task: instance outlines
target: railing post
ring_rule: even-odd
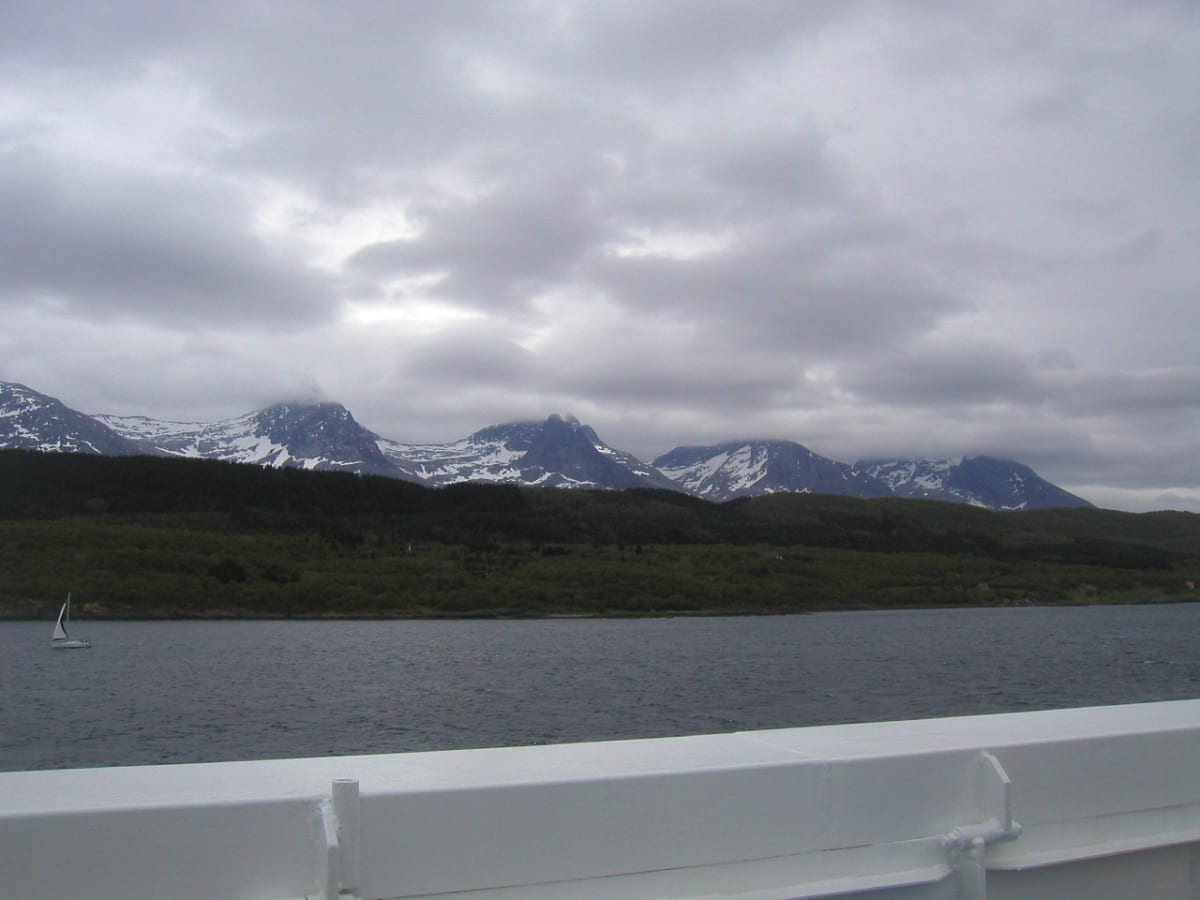
[[[977,758],[976,806],[982,817],[982,822],[957,827],[942,837],[943,846],[947,849],[959,885],[958,896],[961,900],[986,900],[986,854],[988,844],[1016,840],[1020,835],[1023,827],[1012,818],[1011,780],[995,755],[986,751],[980,751]]]
[[[317,812],[321,834],[318,864],[318,878],[323,900],[334,900],[357,897],[360,871],[359,833],[360,827],[359,782],[353,779],[338,779],[333,782],[330,798],[322,800],[318,805]]]
[[[359,783],[356,779],[336,779],[332,786],[332,804],[337,823],[340,867],[340,893],[356,896],[360,885],[360,806]]]
[[[986,900],[986,870],[985,866],[986,844],[982,837],[975,837],[958,857],[956,869],[959,886],[959,900]]]

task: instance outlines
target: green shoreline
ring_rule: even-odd
[[[77,616],[75,621],[205,621],[468,621],[495,620],[499,621],[697,618],[796,616],[833,612],[914,611],[948,609],[1022,609],[1068,607],[1073,608],[1121,605],[1146,606],[1200,603],[1200,596],[1174,595],[1136,600],[1120,599],[1085,602],[989,604],[883,606],[866,604],[825,608],[748,610],[696,609],[665,612],[540,612],[516,609],[490,610],[456,613],[346,613],[334,611],[291,615],[269,612],[239,611],[175,612],[156,612],[89,615],[85,620]],[[0,621],[50,622],[54,617],[0,608]]]
[[[1200,515],[1175,512],[1135,515],[1094,508],[1001,513],[953,504],[911,500],[863,500],[825,495],[775,495],[717,505],[668,491],[576,491],[467,484],[435,490],[389,479],[154,458],[108,458],[0,451],[0,619],[52,620],[68,591],[76,619],[469,619],[796,614],[815,611],[1184,602],[1200,598]]]

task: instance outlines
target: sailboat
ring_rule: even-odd
[[[54,630],[51,645],[52,649],[85,649],[91,647],[90,641],[85,639],[71,638],[68,633],[66,626],[69,621],[70,611],[70,593],[68,593],[67,598],[60,611]]]

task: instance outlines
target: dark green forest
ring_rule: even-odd
[[[1152,602],[1194,599],[1200,568],[1200,515],[1179,512],[1134,514],[1088,508],[1001,513],[941,502],[785,494],[714,504],[669,491],[577,491],[468,483],[435,490],[387,478],[176,459],[0,451],[0,617],[51,617],[69,590],[76,617],[340,617],[748,614],[858,608]]]

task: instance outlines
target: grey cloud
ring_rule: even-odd
[[[902,407],[949,410],[961,407],[1013,404],[1031,410],[1053,411],[1058,421],[1086,429],[1088,420],[1138,421],[1160,439],[1192,432],[1196,413],[1200,412],[1200,367],[1186,366],[1159,371],[1132,373],[1080,370],[1055,364],[1045,367],[1045,362],[1054,358],[1040,354],[1026,355],[989,344],[929,348],[916,345],[905,355],[887,355],[869,365],[844,368],[842,384],[863,403],[887,403]]]
[[[762,135],[743,135],[733,142],[719,142],[701,152],[707,176],[740,200],[742,216],[761,215],[773,209],[792,213],[844,203],[848,200],[847,171],[838,165],[823,144],[821,136],[808,129],[790,129]]]
[[[634,310],[666,308],[705,327],[715,328],[746,352],[762,346],[825,354],[870,352],[908,339],[963,304],[915,268],[897,248],[888,249],[886,233],[869,235],[870,253],[853,253],[851,238],[835,250],[827,246],[819,232],[810,239],[797,235],[792,241],[776,236],[696,259],[609,258],[597,265],[597,281],[618,301]]]
[[[1163,28],[1164,21],[1184,24],[1192,17],[1186,9],[1166,3],[1129,4],[1118,0],[1110,0],[1053,9],[1040,3],[1020,2],[1006,4],[935,2],[904,9],[904,16],[893,16],[888,34],[889,53],[901,73],[917,79],[960,79],[992,75],[998,70],[1032,69],[1045,78],[1066,72],[1084,74],[1090,79],[1115,72],[1147,71],[1163,45],[1172,41],[1172,27]]]
[[[639,148],[607,192],[613,213],[637,224],[662,225],[686,222],[714,226],[748,226],[767,231],[796,219],[808,219],[859,204],[853,173],[827,146],[824,135],[810,127],[776,122],[770,129],[756,127],[698,134],[688,139],[643,137]]]
[[[731,415],[750,406],[763,408],[786,401],[795,403],[802,392],[802,371],[783,365],[768,353],[749,356],[727,353],[725,336],[705,329],[695,329],[656,317],[649,317],[642,323],[615,328],[583,320],[576,328],[558,336],[539,356],[540,380],[564,393],[589,397],[594,403],[609,404],[624,412],[647,406]]]
[[[76,71],[133,76],[151,59],[160,59],[199,40],[218,35],[229,18],[227,9],[217,6],[208,7],[179,0],[163,0],[155,3],[121,2],[100,3],[66,2],[51,4],[7,3],[0,5],[0,71],[19,74],[30,66],[59,71]]]
[[[572,3],[562,22],[572,36],[550,54],[560,65],[590,80],[601,79],[642,93],[648,85],[662,89],[694,90],[698,84],[726,82],[741,70],[818,34],[831,22],[838,20],[857,3],[794,3],[771,0],[758,4],[755,15],[747,15],[743,5],[719,0],[668,0],[652,3],[625,0],[615,3]]]
[[[571,164],[537,168],[471,198],[428,199],[412,206],[424,229],[417,237],[364,247],[350,262],[355,269],[387,274],[444,273],[441,294],[471,305],[515,305],[535,297],[539,292],[592,276],[618,300],[640,309],[697,301],[712,293],[716,309],[734,298],[746,303],[745,271],[761,266],[760,282],[776,281],[777,286],[758,285],[753,293],[774,297],[799,278],[805,288],[821,281],[820,273],[811,278],[798,269],[815,262],[827,268],[834,255],[848,255],[852,248],[893,240],[901,234],[894,226],[883,226],[868,208],[831,225],[818,220],[850,195],[842,174],[811,134],[787,133],[765,141],[723,140],[714,147],[668,145],[616,170],[606,161],[603,149],[582,152]],[[744,244],[723,259],[676,266],[632,263],[597,254],[597,249],[635,232],[684,223],[699,233],[741,229]],[[654,282],[675,279],[697,281],[660,289]],[[879,289],[886,294],[896,278],[892,272]],[[721,276],[722,267],[739,272],[732,280]],[[536,166],[539,148],[531,149],[532,165]],[[650,280],[644,289],[637,283],[642,276]]]
[[[215,101],[256,127],[223,157],[229,165],[284,170],[332,196],[379,189],[379,181],[418,179],[428,160],[453,158],[464,148],[517,140],[535,171],[548,141],[561,147],[561,133],[599,133],[605,149],[627,144],[649,111],[662,104],[691,103],[697,89],[728,93],[737,67],[760,64],[791,42],[841,15],[834,4],[769,4],[752,16],[733,3],[565,4],[555,9],[538,3],[468,3],[304,7],[301,15],[264,6],[258,15],[238,15],[233,41],[200,39],[181,56],[207,83]],[[512,92],[504,82],[510,76],[517,82]]]
[[[397,381],[411,385],[417,382],[437,383],[439,390],[453,390],[502,384],[515,388],[535,383],[532,356],[522,347],[485,326],[467,325],[447,329],[405,351],[397,366]]]
[[[164,176],[94,167],[82,170],[61,161],[13,150],[0,157],[0,207],[19,213],[6,216],[0,226],[0,298],[19,303],[41,302],[87,317],[143,316],[152,321],[233,327],[239,324],[291,327],[324,319],[332,310],[328,290],[321,278],[261,242],[247,231],[249,212],[235,194],[216,185],[186,176]]]
[[[1200,364],[1142,372],[1069,372],[1054,377],[1059,407],[1075,416],[1100,416],[1165,417],[1188,430],[1200,412]]]
[[[687,228],[698,230],[753,224],[762,228],[780,214],[780,206],[787,203],[789,182],[804,184],[809,194],[832,195],[840,192],[840,185],[827,183],[833,167],[822,155],[819,135],[789,129],[788,134],[770,138],[770,147],[759,149],[753,137],[727,133],[705,133],[687,137],[659,137],[650,133],[616,134],[610,128],[589,152],[597,153],[603,173],[601,209],[613,219],[616,228]],[[754,201],[769,200],[770,211],[756,209]],[[771,162],[770,166],[754,166],[754,157]],[[780,179],[777,190],[770,190],[771,179]]]
[[[566,281],[585,250],[603,236],[603,227],[588,211],[585,179],[569,176],[557,181],[552,175],[539,183],[524,177],[513,184],[500,186],[478,200],[445,200],[440,204],[428,204],[419,214],[423,232],[416,237],[371,245],[358,251],[349,262],[351,268],[389,276],[440,273],[446,275],[436,292],[467,306],[501,307],[522,305],[542,291]]]
[[[1095,441],[1086,451],[1064,460],[1061,453],[1054,454],[1055,467],[1046,466],[1037,453],[1026,453],[1025,459],[1029,464],[1062,473],[1059,479],[1081,484],[1103,485],[1129,490],[1168,491],[1172,489],[1200,492],[1200,476],[1195,467],[1195,441],[1186,439],[1174,440],[1157,439],[1149,448],[1144,442],[1127,440],[1117,435],[1104,435],[1103,439]]]
[[[1000,403],[1039,403],[1048,399],[1050,394],[1030,369],[1026,361],[1009,351],[995,346],[923,346],[918,344],[902,355],[887,355],[875,362],[847,371],[844,385],[864,402],[931,408]]]
[[[1149,227],[1142,230],[1137,234],[1108,251],[1104,255],[1104,260],[1121,265],[1127,265],[1143,263],[1147,261],[1159,250],[1163,243],[1163,236],[1162,229],[1158,227]]]
[[[618,197],[606,211],[617,229],[672,227],[725,239],[725,246],[691,256],[601,254],[588,260],[582,273],[617,303],[638,314],[661,310],[714,327],[740,347],[784,346],[837,352],[855,345],[867,350],[885,341],[901,341],[969,301],[952,295],[916,259],[915,235],[879,208],[857,186],[853,175],[812,130],[787,128],[770,136],[740,135],[691,145],[667,144],[646,153],[608,196]]]
[[[1079,115],[1087,109],[1087,102],[1083,92],[1075,86],[1065,86],[1056,90],[1037,93],[1027,97],[1016,103],[1008,119],[1014,127],[1039,126],[1056,123]]]

